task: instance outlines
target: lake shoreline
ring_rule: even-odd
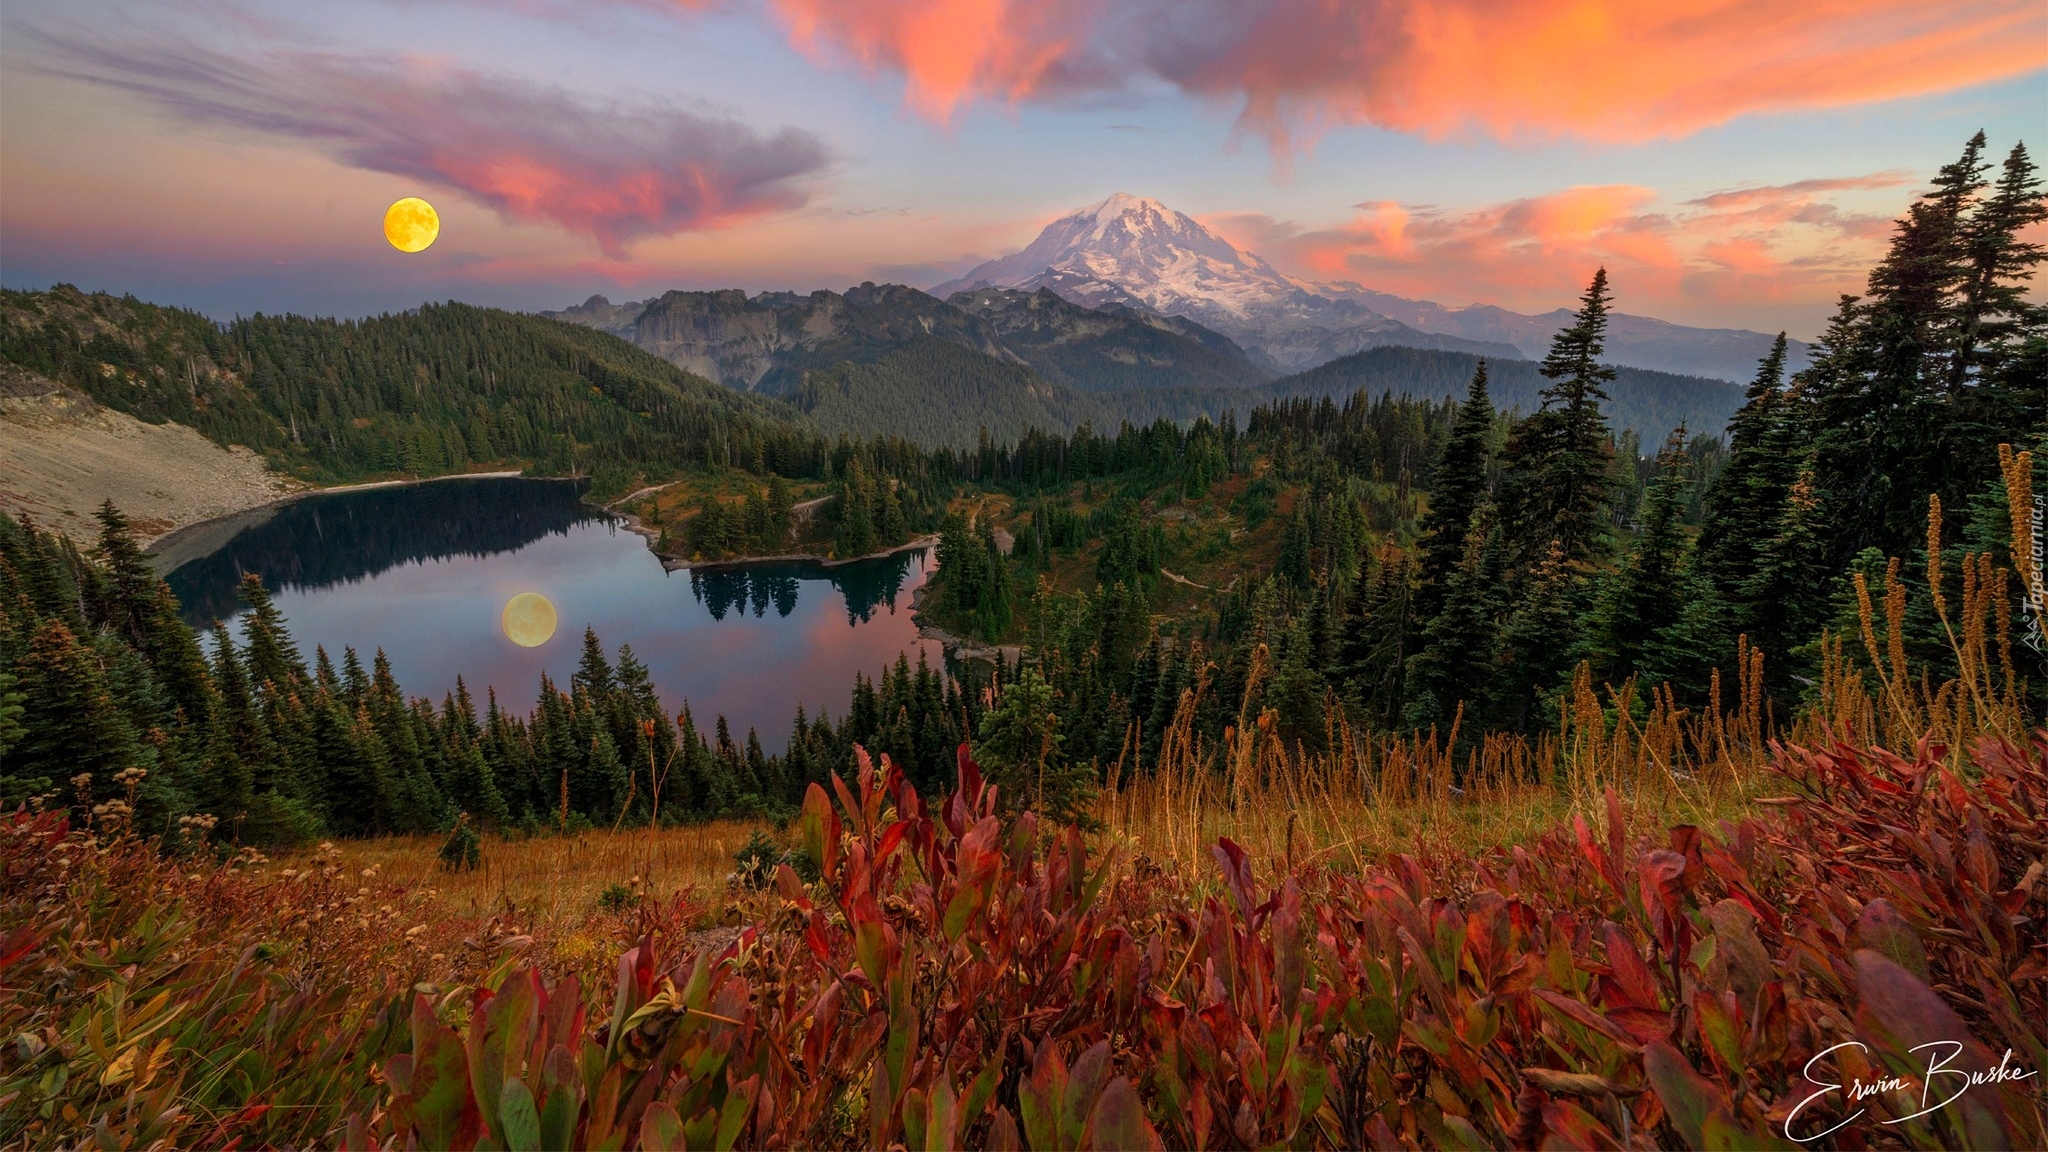
[[[145,543],[143,553],[161,576],[186,563],[217,550],[242,530],[268,521],[278,509],[311,497],[380,489],[415,486],[453,480],[525,478],[520,470],[499,470],[410,479],[362,482],[335,486],[298,488],[265,501],[179,526]],[[533,479],[573,479],[536,477]]]
[[[837,558],[816,552],[796,552],[772,554],[754,554],[710,560],[695,560],[659,550],[662,531],[647,524],[636,514],[621,507],[643,496],[671,487],[671,483],[644,487],[612,501],[592,504],[621,521],[624,528],[647,539],[649,549],[669,572],[692,570],[714,571],[777,563],[813,563],[825,568],[830,568],[893,556],[902,552],[935,547],[941,538],[936,533],[924,534],[903,543],[854,557]],[[795,506],[800,515],[830,499],[830,495],[811,499]]]
[[[911,598],[912,618],[917,627],[918,639],[939,642],[947,657],[956,660],[969,660],[992,664],[1015,664],[1021,660],[1024,649],[1019,645],[989,645],[957,636],[929,621],[921,609],[929,586],[928,582],[913,590]]]
[[[926,534],[900,544],[856,557],[834,558],[816,553],[795,553],[744,556],[714,560],[688,560],[670,556],[653,549],[668,572],[689,570],[714,571],[777,563],[812,563],[824,568],[833,568],[893,556],[903,552],[934,548],[940,540],[938,534]],[[633,525],[631,529],[643,535],[651,535],[643,526]]]

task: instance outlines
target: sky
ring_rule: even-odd
[[[560,308],[599,292],[618,302],[676,289],[813,290],[886,280],[926,287],[1023,246],[1051,219],[1120,191],[1161,199],[1305,282],[1348,281],[1410,297],[1539,311],[1570,304],[1597,265],[1609,267],[1619,309],[1688,324],[1817,334],[1839,293],[1859,291],[1897,216],[1979,128],[1999,158],[2017,141],[2048,148],[2048,7],[2037,0],[788,0],[361,0],[317,5],[258,0],[12,0],[0,9],[0,285],[37,289],[62,281],[230,317],[262,311],[364,316],[448,298],[521,309]],[[415,256],[392,250],[379,231],[384,208],[402,196],[424,196],[442,213],[441,239]]]

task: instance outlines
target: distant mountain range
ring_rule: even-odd
[[[1439,399],[1461,395],[1481,354],[1494,359],[1495,396],[1505,406],[1534,410],[1541,382],[1533,364],[1508,345],[1425,334],[1382,317],[1373,331],[1452,345],[1377,344],[1354,332],[1356,348],[1284,377],[1228,337],[1196,321],[1123,301],[1079,304],[1052,288],[963,290],[944,300],[909,287],[869,283],[838,293],[671,292],[651,301],[614,304],[601,295],[545,317],[608,331],[684,369],[734,389],[786,399],[828,434],[897,434],[929,444],[972,445],[984,427],[999,440],[1013,440],[1028,427],[1066,431],[1084,422],[1106,429],[1118,423],[1240,414],[1281,397],[1347,397],[1360,389]],[[1631,426],[1650,444],[1682,420],[1695,432],[1718,432],[1741,402],[1741,388],[1725,381],[1623,366],[1606,410],[1617,429]]]
[[[1052,291],[1069,300],[1098,309],[1111,304],[1194,320],[1242,345],[1253,361],[1284,372],[1299,372],[1370,347],[1394,346],[1465,351],[1500,359],[1541,358],[1555,332],[1571,321],[1567,308],[1533,316],[1485,305],[1456,308],[1381,293],[1353,283],[1309,284],[1288,278],[1258,256],[1238,249],[1191,218],[1150,199],[1120,193],[1054,221],[1027,247],[930,289],[933,295],[950,299],[958,292],[995,288]],[[1749,380],[1774,337],[1746,330],[1693,328],[1618,312],[1612,316],[1607,351],[1611,363],[1737,381]],[[1793,341],[1791,368],[1804,366],[1808,345]]]
[[[1480,356],[1494,361],[1495,396],[1504,405],[1533,411],[1542,383],[1534,363],[1571,312],[1527,316],[1488,306],[1455,309],[1379,293],[1355,284],[1302,285],[1159,202],[1120,194],[1051,224],[1029,247],[927,292],[901,285],[866,283],[841,292],[672,291],[652,300],[614,304],[602,295],[545,316],[611,332],[687,371],[736,389],[790,401],[828,434],[896,433],[930,444],[972,444],[983,427],[999,439],[1013,439],[1028,427],[1057,429],[1240,412],[1281,397],[1346,397],[1360,389],[1435,398],[1461,395]],[[1611,318],[1609,352],[1621,370],[1607,414],[1652,445],[1681,420],[1695,432],[1718,433],[1741,402],[1741,389],[1771,341],[1761,333],[1690,328],[1618,313]]]

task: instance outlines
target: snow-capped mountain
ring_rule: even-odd
[[[1298,372],[1367,348],[1388,345],[1470,351],[1499,359],[1541,358],[1553,334],[1571,321],[1568,309],[1531,316],[1487,305],[1456,308],[1394,296],[1351,283],[1306,284],[1290,279],[1255,254],[1242,251],[1194,220],[1152,199],[1117,193],[1101,203],[1075,211],[1051,223],[1021,252],[988,262],[930,291],[943,299],[965,290],[992,288],[1047,289],[1090,308],[1121,304],[1196,321],[1235,340],[1256,360],[1281,371]],[[1770,346],[1771,336],[1745,330],[1692,328],[1646,317],[1612,313],[1607,357],[1615,364],[1746,381]],[[1790,350],[1794,368],[1804,365],[1807,347],[1796,340]]]
[[[1120,304],[1192,320],[1236,340],[1250,355],[1279,370],[1296,371],[1369,347],[1392,344],[1471,351],[1497,357],[1520,358],[1512,345],[1420,331],[1359,304],[1306,291],[1256,255],[1242,251],[1192,219],[1152,199],[1118,193],[1096,205],[1076,211],[1048,225],[1028,247],[1013,255],[984,263],[962,277],[931,289],[940,298],[982,288],[1048,289],[1089,308]]]

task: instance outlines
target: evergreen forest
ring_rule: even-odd
[[[134,802],[139,827],[162,831],[195,814],[226,821],[247,844],[450,828],[463,813],[485,828],[532,831],[794,812],[808,788],[847,764],[855,746],[889,754],[921,791],[944,791],[961,742],[1045,809],[1075,813],[1113,765],[1142,772],[1187,698],[1207,739],[1269,710],[1286,741],[1314,752],[1355,731],[1439,733],[1461,746],[1553,729],[1576,680],[1640,687],[1631,704],[1705,708],[1761,652],[1766,707],[1784,719],[1809,706],[1833,647],[1860,638],[1869,598],[1914,583],[1961,603],[2011,574],[2013,449],[2047,459],[2048,310],[2027,294],[2043,248],[2028,239],[2048,211],[2024,146],[1996,160],[1980,134],[1901,221],[1863,296],[1843,298],[1809,368],[1787,376],[1782,345],[1761,363],[1725,433],[1677,424],[1651,444],[1610,419],[1617,371],[1602,360],[1614,284],[1599,270],[1541,364],[1526,403],[1503,404],[1498,366],[1475,360],[1458,400],[1376,392],[1275,398],[1238,416],[1030,429],[927,450],[915,436],[826,439],[834,403],[915,405],[856,369],[811,378],[793,407],[710,384],[593,329],[453,304],[356,323],[253,317],[220,327],[195,314],[61,291],[6,295],[0,355],[147,419],[186,421],[224,442],[252,444],[309,479],[438,472],[498,461],[590,475],[608,493],[684,475],[738,476],[749,494],[737,503],[707,498],[671,529],[699,557],[758,555],[792,540],[795,481],[827,494],[830,513],[808,529],[837,556],[860,555],[936,527],[941,567],[924,612],[957,635],[1019,653],[950,670],[903,662],[855,686],[838,716],[795,714],[781,753],[716,718],[666,713],[633,651],[587,635],[578,672],[524,700],[476,699],[464,684],[399,686],[379,653],[300,651],[260,582],[245,582],[240,628],[195,634],[111,505],[95,550],[14,519],[0,520],[0,801]],[[1938,596],[1866,639],[1920,666],[1954,674],[1949,620]],[[2040,616],[2034,607],[1996,623],[2004,667],[2043,714]],[[905,355],[952,356],[936,340]]]

